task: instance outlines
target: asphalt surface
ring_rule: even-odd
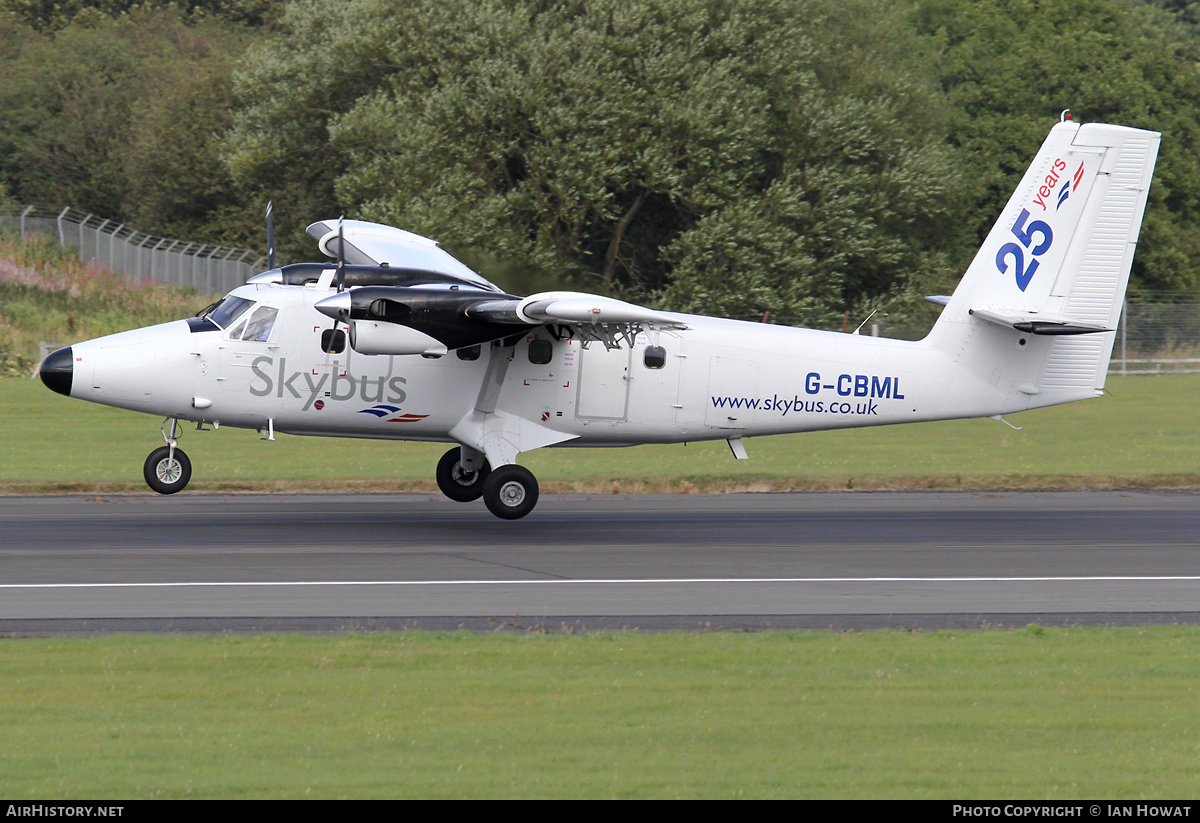
[[[1082,492],[1078,493],[869,493],[749,495],[545,496],[532,515],[516,523],[496,520],[478,503],[459,505],[431,495],[127,495],[0,497],[0,634],[85,633],[115,631],[344,631],[350,629],[436,628],[570,630],[622,627],[699,629],[933,627],[1200,622],[1200,495],[1176,492]]]

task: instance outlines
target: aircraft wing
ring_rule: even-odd
[[[339,221],[342,228],[345,261],[349,264],[379,266],[385,264],[391,268],[414,269],[437,272],[453,277],[465,283],[497,291],[501,290],[440,248],[436,241],[396,228],[369,222],[353,220],[327,220],[311,224],[307,229],[308,234],[317,239],[320,250],[332,258],[338,259]]]
[[[315,304],[318,311],[351,326],[351,347],[365,354],[435,353],[519,335],[531,327],[550,326],[555,335],[576,337],[586,346],[599,341],[607,348],[617,348],[622,340],[631,346],[637,333],[648,328],[686,328],[684,316],[660,312],[615,299],[575,292],[545,292],[523,298],[509,295],[492,296],[473,289],[378,286],[362,286],[324,299]]]

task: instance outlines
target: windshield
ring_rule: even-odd
[[[209,319],[222,329],[226,328],[254,303],[250,300],[230,295],[226,297],[212,310],[206,315]]]

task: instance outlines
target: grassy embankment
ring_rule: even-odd
[[[36,235],[25,239],[0,231],[0,374],[28,376],[36,364],[39,341],[63,344],[192,315],[214,300],[171,286],[139,287],[105,268],[99,268],[86,263],[48,238]]]
[[[1,704],[0,794],[13,800],[27,798],[264,797],[898,797],[958,799],[1179,798],[1200,794],[1200,716],[1195,712],[1200,632],[1195,626],[1136,629],[1029,629],[1003,632],[679,634],[601,633],[581,636],[424,634],[336,637],[133,637],[8,640],[0,644],[6,695]]]

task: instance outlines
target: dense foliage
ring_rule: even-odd
[[[432,236],[512,289],[568,284],[680,309],[744,316],[769,312],[818,322],[879,306],[902,315],[921,294],[951,288],[1057,113],[1160,130],[1164,141],[1135,271],[1135,287],[1180,290],[1200,286],[1200,17],[1192,0],[834,0],[768,0],[743,7],[711,0],[367,0],[177,2],[0,0],[0,199],[83,208],[160,234],[261,246],[261,208],[275,198],[285,254],[312,256],[303,225],[338,214],[391,223]]]

